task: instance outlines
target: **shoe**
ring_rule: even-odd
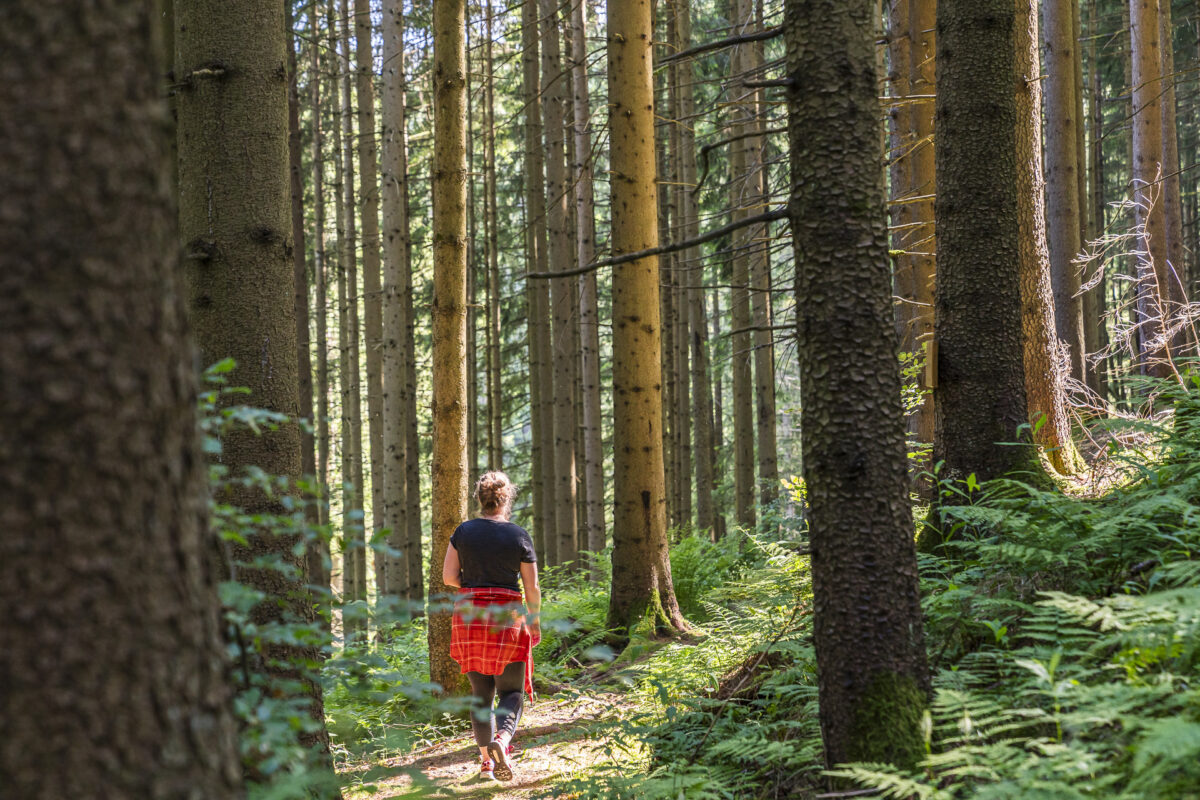
[[[493,761],[486,759],[481,760],[480,773],[480,778],[487,780],[495,780],[494,767]]]
[[[507,757],[512,751],[511,745],[505,746],[498,740],[494,740],[487,745],[488,753],[495,762],[494,771],[494,775],[497,780],[504,781],[509,781],[513,779],[513,772],[511,764]]]

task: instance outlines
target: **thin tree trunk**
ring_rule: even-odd
[[[613,267],[614,513],[613,577],[607,625],[626,641],[633,627],[649,616],[653,629],[662,632],[687,628],[673,590],[666,529],[664,474],[661,429],[661,341],[658,263],[653,256]],[[619,254],[657,246],[652,67],[652,22],[649,5],[636,0],[609,0],[607,7],[612,188],[612,253]]]
[[[1165,77],[1161,86],[1162,125],[1163,129],[1162,162],[1163,178],[1162,194],[1165,216],[1165,242],[1170,280],[1170,297],[1173,307],[1184,302],[1184,286],[1182,280],[1185,264],[1182,213],[1179,148],[1178,141],[1175,64],[1173,40],[1173,26],[1170,0],[1160,0],[1160,42],[1162,61],[1161,74]],[[1182,346],[1186,338],[1181,335],[1175,339],[1176,346]]]
[[[1057,336],[1066,346],[1073,380],[1083,382],[1085,349],[1082,300],[1078,267],[1072,262],[1081,249],[1080,232],[1081,219],[1077,176],[1080,159],[1077,150],[1077,128],[1083,121],[1076,117],[1074,60],[1078,57],[1073,31],[1073,0],[1046,0],[1043,4],[1043,29],[1046,65],[1045,94],[1045,116],[1047,127],[1045,138],[1046,222]]]
[[[910,47],[909,93],[922,99],[911,104],[910,121],[913,137],[909,171],[913,234],[909,239],[913,272],[913,298],[916,304],[913,342],[916,349],[928,355],[927,347],[933,342],[936,273],[935,186],[934,108],[936,51],[936,0],[909,0]],[[921,370],[921,388],[927,390],[921,404],[913,413],[909,428],[919,443],[931,444],[935,434],[935,408],[932,387],[925,382],[927,371]],[[930,489],[927,484],[921,486],[922,492]],[[916,466],[927,468],[927,463]]]
[[[733,235],[731,311],[732,321],[731,349],[734,432],[735,519],[738,525],[753,528],[755,524],[754,395],[752,337],[749,330],[752,325],[750,291],[750,263],[757,228],[744,228]],[[734,121],[731,127],[731,136],[742,137],[731,145],[730,162],[733,220],[737,221],[757,211],[749,207],[758,201],[761,192],[757,190],[756,173],[752,168],[758,151],[757,137],[752,136],[754,101],[743,98],[740,107],[733,108]],[[749,47],[734,46],[730,62],[734,96],[746,94],[740,83],[749,68]],[[752,21],[752,7],[749,0],[734,0],[733,24],[736,32],[749,31]]]
[[[372,540],[382,531],[389,488],[386,484],[386,471],[384,466],[382,372],[382,302],[379,213],[379,185],[377,164],[378,138],[375,114],[374,65],[372,46],[372,29],[369,0],[354,0],[356,89],[358,136],[359,190],[358,195],[361,212],[361,226],[364,322],[363,340],[366,351],[366,366],[368,422],[368,444],[371,484]],[[388,584],[386,576],[380,574],[384,567],[385,555],[376,549],[374,559],[376,585],[381,589]]]
[[[1038,46],[1038,14],[1035,0],[1015,0],[1015,69],[1017,189],[1019,236],[1021,319],[1027,416],[1035,428],[1034,440],[1041,446],[1054,469],[1062,474],[1077,472],[1082,464],[1071,438],[1070,418],[1067,411],[1064,373],[1059,356],[1059,343],[1055,335],[1054,304],[1047,245],[1041,148],[1041,85]],[[1039,426],[1036,421],[1044,415],[1046,420]]]
[[[718,366],[713,369],[714,383],[713,395],[714,409],[714,436],[713,459],[714,467],[727,468],[728,457],[727,442],[724,434],[723,381],[724,370]],[[713,534],[715,540],[723,538],[727,532],[728,497],[723,494],[723,502],[718,506],[714,503],[715,516]],[[721,322],[720,291],[713,293],[712,341],[718,344],[721,340]]]
[[[478,481],[480,436],[478,421],[479,414],[478,393],[477,292],[480,249],[476,244],[479,239],[474,178],[476,174],[475,153],[475,113],[474,102],[472,50],[470,10],[468,8],[465,45],[466,61],[465,89],[466,103],[466,166],[469,179],[467,185],[467,223],[466,256],[467,261],[466,332],[467,405],[466,410],[468,495]]]
[[[468,474],[466,409],[467,405],[466,344],[467,234],[466,115],[465,0],[434,0],[433,82],[434,108],[433,222],[434,265],[433,324],[433,418],[432,497],[433,543],[430,566],[430,596],[445,593],[439,568],[454,528],[467,517]],[[456,663],[449,656],[451,619],[447,609],[429,613],[429,659],[431,680],[453,695],[464,691],[465,683]]]
[[[497,200],[497,173],[495,161],[495,138],[496,134],[493,47],[493,0],[487,0],[485,50],[485,159],[488,231],[487,304],[488,353],[487,360],[488,450],[488,467],[492,470],[501,470],[503,466],[503,386],[500,367],[501,351],[501,331],[498,215]]]
[[[674,469],[674,493],[678,527],[684,532],[692,530],[692,416],[689,374],[690,328],[690,310],[687,286],[689,266],[684,253],[676,253],[670,287],[673,329],[672,333],[671,366],[674,400],[671,410]],[[669,133],[671,171],[670,180],[672,239],[682,238],[686,229],[684,208],[689,187],[684,186],[682,141],[684,128],[694,122],[683,117],[682,102],[683,63],[673,62],[667,70],[670,118]],[[680,0],[670,0],[667,5],[668,36],[672,51],[679,52],[686,47],[680,37]]]
[[[929,692],[906,466],[905,437],[892,303],[876,73],[872,0],[787,0],[784,18],[788,73],[794,88],[788,93],[792,230],[798,255],[796,285],[804,440],[802,458],[810,505],[815,646],[817,658],[821,725],[827,764],[849,761],[889,762],[908,768],[924,755],[920,727]],[[797,88],[803,85],[839,86],[838,98]]]
[[[308,11],[311,25],[310,64],[310,78],[312,125],[312,171],[314,214],[314,271],[317,348],[317,403],[316,407],[317,445],[317,473],[319,522],[324,526],[330,522],[329,489],[330,439],[329,398],[327,267],[324,169],[325,163],[322,121],[321,75],[319,52],[319,4],[314,0]],[[331,586],[329,542],[322,541],[318,548],[309,552],[308,569],[309,582],[328,590]]]
[[[342,174],[343,215],[340,261],[346,284],[346,350],[344,355],[342,392],[344,439],[349,464],[342,477],[350,486],[344,495],[343,512],[344,537],[343,602],[351,605],[342,612],[347,641],[365,635],[367,624],[367,582],[364,501],[360,365],[360,329],[358,307],[357,226],[355,208],[354,129],[351,98],[350,17],[348,0],[340,0],[340,60],[342,127]]]
[[[590,271],[578,279],[580,309],[579,324],[582,390],[585,532],[588,551],[596,553],[604,549],[606,542],[604,498],[598,293],[595,271]],[[587,75],[587,51],[585,2],[577,2],[572,6],[571,17],[573,92],[574,175],[576,218],[576,260],[580,266],[593,262],[595,255],[595,221],[590,126],[591,107]]]
[[[272,9],[229,8],[209,0],[176,4],[178,80],[186,87],[178,96],[180,236],[186,255],[190,319],[204,364],[231,357],[238,365],[231,378],[249,389],[249,403],[293,418],[298,413],[298,383],[291,230],[288,208],[287,85],[280,68],[286,58],[284,9],[277,4]],[[238,579],[265,595],[249,615],[252,622],[263,625],[289,616],[313,622],[316,611],[303,582],[304,560],[295,536],[262,533],[233,551],[238,563],[268,558],[281,560],[298,570],[298,578],[271,567],[241,566]],[[270,642],[261,644],[257,667],[284,697],[290,693],[307,700],[313,732],[298,734],[300,745],[328,753],[321,685],[308,677],[296,681],[295,664],[314,663],[321,657],[316,645]],[[299,425],[289,422],[270,432],[237,431],[224,437],[221,461],[235,477],[252,467],[294,481],[301,476]],[[224,500],[250,514],[280,512],[280,501],[251,486],[232,489]]]
[[[1170,344],[1165,325],[1170,311],[1171,283],[1167,245],[1167,223],[1162,178],[1164,174],[1162,95],[1159,0],[1130,0],[1133,127],[1133,185],[1137,224],[1140,231],[1138,251],[1138,319],[1141,343],[1140,364],[1149,373],[1162,377],[1169,374]]]
[[[774,337],[771,292],[772,285],[769,246],[770,226],[764,225],[750,229],[753,238],[746,239],[751,245],[749,272],[753,325],[754,360],[758,498],[764,508],[773,504],[778,496],[779,487],[776,422]],[[751,193],[747,199],[753,202],[752,214],[766,211],[766,171],[764,153],[766,138],[760,135],[746,140]],[[751,77],[761,76],[763,61],[762,42],[753,42],[747,48],[747,66]],[[764,107],[762,93],[760,89],[752,94],[750,127],[761,132],[764,128],[763,115]],[[763,29],[761,0],[756,5],[758,29]]]
[[[0,360],[5,378],[0,398],[0,485],[4,536],[0,540],[0,598],[7,616],[0,630],[6,740],[0,748],[0,794],[25,800],[83,797],[162,800],[190,795],[221,800],[244,796],[222,639],[223,626],[208,554],[205,459],[197,439],[193,355],[180,284],[160,33],[152,4],[121,0],[82,10],[77,3],[26,0],[0,10],[0,108],[0,186],[6,198],[0,235]],[[284,142],[286,96],[278,79],[273,120],[277,159],[274,275],[291,280],[283,247],[287,226]],[[185,69],[195,65],[184,35]],[[275,296],[285,311],[291,298],[284,292]],[[271,42],[281,64],[284,42]],[[188,147],[188,179],[196,179]]]
[[[415,454],[409,454],[406,440],[405,375],[405,338],[406,316],[403,300],[405,266],[409,260],[410,230],[405,188],[407,183],[406,88],[404,41],[405,23],[403,0],[389,0],[382,8],[383,55],[381,176],[383,271],[382,368],[384,479],[387,495],[383,510],[382,526],[390,530],[387,545],[398,554],[385,557],[383,586],[387,594],[397,597],[408,597],[410,584],[408,550],[411,545],[408,534],[408,471],[417,467]]]
[[[573,320],[571,312],[573,288],[570,278],[552,279],[550,286],[553,320],[552,347],[553,369],[552,374],[554,447],[553,451],[555,528],[557,543],[557,563],[575,562],[577,558],[575,424],[573,352],[570,345]],[[568,195],[570,191],[566,170],[564,107],[565,97],[557,0],[540,0],[543,132],[545,137],[548,246],[548,261],[551,268],[558,271],[571,270],[572,258],[569,236]]]
[[[1089,0],[1089,64],[1091,68],[1091,94],[1089,108],[1091,124],[1091,135],[1089,141],[1089,173],[1091,195],[1089,208],[1092,219],[1090,227],[1093,239],[1105,234],[1105,176],[1103,150],[1104,136],[1103,107],[1104,99],[1103,76],[1096,49],[1096,41],[1099,34],[1100,19],[1096,0]],[[1097,265],[1088,278],[1100,272],[1098,283],[1092,293],[1093,300],[1090,324],[1094,325],[1094,339],[1085,337],[1089,352],[1104,352],[1109,344],[1107,329],[1107,300],[1108,282],[1101,267]],[[1096,389],[1103,406],[1107,406],[1108,386],[1108,359],[1102,359],[1095,364]]]
[[[938,288],[936,310],[936,429],[933,462],[944,461],[943,477],[965,480],[973,472],[981,482],[1021,468],[1032,468],[1027,449],[1011,446],[1027,418],[1022,345],[1016,139],[1014,0],[940,0],[938,5],[937,106]]]
[[[919,308],[916,303],[915,262],[909,243],[916,232],[912,224],[915,213],[915,205],[907,201],[911,192],[913,133],[912,115],[916,104],[909,100],[911,72],[910,0],[891,0],[888,11],[887,50],[888,58],[887,81],[890,101],[887,110],[889,138],[889,215],[892,232],[892,248],[895,252],[893,276],[894,292],[898,300],[895,306],[895,319],[901,353],[914,352],[918,345],[916,325]]]
[[[311,422],[313,418],[313,386],[310,348],[307,252],[305,244],[304,209],[304,187],[299,116],[300,112],[295,39],[292,6],[290,2],[285,2],[285,32],[287,43],[288,90],[288,160],[292,240],[293,285],[298,369],[298,396],[300,417]],[[311,433],[300,430],[302,475],[311,476],[316,474],[315,442]]]
[[[539,561],[546,567],[556,563],[557,541],[554,535],[553,448],[553,403],[549,383],[552,376],[549,361],[549,287],[543,280],[526,280],[528,310],[531,443],[531,479],[534,511],[535,539]],[[526,257],[527,271],[542,273],[548,269],[545,211],[544,156],[542,141],[541,86],[539,75],[538,8],[534,1],[522,4],[522,70],[525,105],[525,157]]]

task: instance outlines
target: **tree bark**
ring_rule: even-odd
[[[550,365],[549,288],[546,282],[526,279],[526,288],[528,308],[531,439],[531,478],[535,524],[534,536],[539,560],[545,567],[556,564],[557,540],[554,534],[554,451],[552,373]],[[545,191],[541,107],[541,84],[539,76],[538,9],[536,2],[522,4],[522,69],[525,106],[525,151],[526,263],[534,266],[537,273],[548,271]]]
[[[378,137],[375,113],[374,66],[372,47],[372,29],[369,0],[354,0],[355,61],[358,143],[359,204],[361,211],[362,277],[363,295],[363,343],[365,347],[368,440],[371,492],[372,541],[381,532],[386,514],[385,508],[389,491],[384,464],[382,374],[382,302],[379,217]],[[376,549],[374,556],[376,585],[381,589],[387,579],[379,574],[384,568],[385,555]]]
[[[345,281],[345,348],[340,360],[342,378],[343,470],[343,604],[343,621],[347,641],[366,635],[367,622],[367,585],[362,436],[360,364],[360,330],[358,304],[357,233],[354,153],[355,137],[351,98],[350,17],[348,0],[339,0],[339,74],[340,78],[342,175],[341,179],[342,211],[340,242],[340,267]]]
[[[596,554],[606,546],[603,460],[598,292],[595,272],[589,272],[579,278],[578,289],[580,309],[579,322],[581,383],[582,389],[585,537],[588,550]],[[591,263],[595,257],[595,218],[590,126],[591,107],[587,73],[587,50],[585,4],[581,2],[572,5],[571,18],[573,93],[574,176],[576,217],[576,260],[580,266]]]
[[[389,529],[388,546],[399,554],[387,556],[384,561],[384,580],[379,582],[387,595],[408,597],[410,584],[408,550],[411,545],[408,534],[408,470],[417,468],[415,455],[408,452],[406,432],[405,381],[406,310],[403,302],[405,269],[410,257],[410,229],[407,202],[406,84],[404,43],[405,19],[402,0],[389,0],[382,9],[383,81],[381,94],[382,136],[381,156],[382,244],[383,249],[382,374],[384,476],[383,483],[387,490],[383,511],[382,527]]]
[[[735,519],[738,525],[750,528],[755,527],[754,384],[752,369],[753,358],[751,333],[750,264],[757,228],[740,230],[732,236],[732,287],[730,300],[732,315],[731,353],[734,432]],[[731,145],[730,156],[732,221],[738,221],[753,212],[746,208],[760,201],[758,173],[753,169],[758,149],[757,137],[752,135],[754,100],[742,99],[742,105],[750,104],[751,108],[734,107],[731,135],[740,138]],[[750,66],[748,46],[738,45],[733,48],[730,63],[733,82],[738,89]],[[733,20],[736,31],[749,30],[752,24],[751,3],[747,0],[733,0]]]
[[[308,274],[304,219],[304,187],[299,117],[300,113],[296,50],[292,6],[290,2],[285,2],[285,32],[287,44],[288,91],[288,155],[291,222],[292,237],[293,283],[298,370],[298,396],[300,417],[311,422],[313,418],[313,388],[309,328]],[[315,442],[311,433],[301,429],[301,475],[311,476],[316,474]]]
[[[501,318],[497,192],[497,173],[495,161],[495,139],[496,135],[494,86],[493,31],[494,8],[491,0],[487,0],[485,48],[485,166],[487,182],[487,218],[489,222],[487,276],[487,322],[488,338],[487,376],[488,434],[488,465],[491,470],[503,470],[503,384],[500,366],[501,354]]]
[[[433,222],[434,269],[433,320],[433,430],[432,491],[433,547],[430,559],[430,596],[445,594],[439,567],[454,528],[467,517],[468,475],[467,455],[466,310],[467,268],[466,231],[466,112],[465,0],[433,0],[433,79],[434,107]],[[453,695],[465,691],[465,682],[449,653],[451,620],[449,610],[431,610],[429,616],[429,656],[431,680]]]
[[[193,0],[175,4],[178,79],[185,86],[178,96],[179,234],[186,254],[189,310],[203,364],[230,357],[238,364],[232,379],[249,389],[249,403],[294,418],[298,410],[298,379],[291,234],[288,197],[287,86],[284,8],[228,8],[211,0]],[[262,531],[244,546],[233,548],[235,561],[248,563],[267,557],[293,566],[301,577],[292,577],[279,569],[242,565],[238,580],[264,593],[266,599],[250,611],[251,622],[263,624],[284,619],[315,620],[315,608],[303,582],[304,557],[296,552],[296,537]],[[237,477],[250,467],[294,481],[301,477],[299,425],[289,422],[270,432],[236,431],[223,440],[221,462]],[[320,684],[296,673],[303,665],[320,660],[317,645],[267,642],[256,655],[257,670],[282,691],[294,691],[307,698],[318,733],[299,735],[302,744],[329,752]],[[250,514],[279,512],[279,501],[252,487],[232,489],[224,500]],[[283,683],[299,686],[284,690]]]
[[[315,45],[319,38],[318,3],[314,1],[309,12],[313,43],[310,47],[310,100],[312,115],[312,173],[314,213],[314,271],[317,348],[316,396],[317,458],[318,515],[321,525],[329,524],[329,472],[330,450],[328,336],[326,223],[325,212],[326,199],[324,178],[325,164],[322,122],[323,107],[321,93],[320,47]],[[330,590],[331,572],[331,556],[328,542],[324,541],[308,552],[308,581],[325,589]]]
[[[1133,188],[1139,234],[1138,253],[1138,320],[1141,346],[1140,367],[1150,374],[1165,378],[1170,372],[1171,349],[1165,322],[1171,311],[1171,278],[1167,245],[1167,225],[1162,178],[1164,174],[1162,95],[1163,91],[1162,60],[1160,42],[1159,0],[1130,0],[1132,86],[1133,172]]]
[[[613,268],[614,514],[613,575],[607,626],[617,631],[616,638],[627,640],[634,626],[648,616],[653,629],[662,632],[687,628],[673,590],[667,541],[662,441],[661,334],[657,257],[648,257]],[[657,245],[653,96],[651,71],[653,28],[649,5],[639,0],[609,0],[607,8],[612,189],[612,253],[636,252]]]
[[[909,202],[913,235],[908,239],[913,272],[912,284],[915,306],[913,346],[928,358],[928,347],[934,337],[934,312],[936,276],[935,183],[934,108],[936,51],[936,0],[909,0],[910,50],[909,93],[921,99],[911,104],[910,123],[913,136],[909,173]],[[935,435],[935,407],[932,387],[925,382],[926,371],[922,370],[920,381],[926,391],[921,404],[913,414],[908,428],[918,443],[931,444]]]
[[[1104,139],[1103,105],[1104,101],[1103,75],[1096,49],[1096,40],[1099,35],[1100,18],[1097,9],[1096,0],[1089,0],[1089,63],[1091,70],[1089,112],[1091,133],[1088,144],[1090,192],[1089,210],[1091,217],[1090,229],[1092,238],[1102,237],[1106,232],[1105,209],[1105,177],[1103,147]],[[1108,281],[1098,264],[1089,275],[1089,280],[1100,271],[1099,280],[1091,293],[1092,301],[1085,331],[1085,342],[1090,353],[1105,351],[1109,344],[1106,321],[1108,316],[1107,303]],[[1103,407],[1107,405],[1108,391],[1108,358],[1099,360],[1094,366],[1095,388]]]
[[[820,718],[827,762],[885,761],[909,768],[923,755],[920,725],[930,688],[925,656],[908,482],[888,247],[877,92],[872,1],[866,0],[786,0],[784,24],[787,54],[792,226],[795,247],[804,476],[809,492],[814,600],[814,639],[818,669]],[[839,86],[836,95],[801,90],[803,85]]]
[[[1083,311],[1079,271],[1073,261],[1081,249],[1080,231],[1081,219],[1077,178],[1080,159],[1077,150],[1077,129],[1083,122],[1076,117],[1075,72],[1074,62],[1077,57],[1077,46],[1073,31],[1073,0],[1043,0],[1043,26],[1046,68],[1045,91],[1045,116],[1047,127],[1045,138],[1046,226],[1057,335],[1066,347],[1073,379],[1082,383],[1085,379],[1084,358],[1085,353]]]
[[[1016,103],[1012,82],[1015,73],[1014,4],[1011,0],[941,0],[938,5],[937,98],[936,102],[937,166],[938,288],[936,306],[936,428],[933,461],[944,461],[942,478],[964,479],[974,473],[981,482],[1031,465],[1027,449],[1004,444],[1018,441],[1018,428],[1027,420],[1022,346],[1016,142]]]
[[[553,410],[554,524],[557,541],[557,563],[563,564],[577,560],[575,425],[573,353],[570,346],[573,318],[571,314],[573,286],[569,277],[550,281],[550,290],[553,319],[552,346],[553,357],[552,384]],[[553,270],[566,271],[573,265],[569,238],[568,195],[570,191],[566,170],[564,114],[564,86],[558,18],[558,3],[554,0],[539,0],[541,37],[542,103],[547,207],[548,263]]]
[[[1015,72],[1017,188],[1019,239],[1021,319],[1027,414],[1029,421],[1035,423],[1044,414],[1045,420],[1034,434],[1034,441],[1041,446],[1054,469],[1063,475],[1078,471],[1082,463],[1072,441],[1065,389],[1065,374],[1055,327],[1054,306],[1043,199],[1041,144],[1041,87],[1038,46],[1038,15],[1035,0],[1015,0]]]
[[[82,10],[74,2],[7,3],[0,12],[0,108],[0,187],[6,200],[0,214],[0,362],[5,382],[0,397],[0,488],[6,501],[0,509],[0,595],[7,617],[0,631],[6,737],[0,747],[0,794],[26,800],[90,797],[136,800],[199,796],[220,800],[243,796],[240,768],[207,525],[205,460],[197,436],[193,356],[182,295],[169,157],[169,112],[162,98],[163,51],[155,4],[110,0]],[[278,87],[279,225],[286,226],[285,93],[281,80]],[[290,276],[280,248],[280,274]]]
[[[1163,142],[1163,180],[1162,193],[1165,216],[1165,242],[1170,280],[1170,298],[1173,305],[1182,303],[1186,300],[1182,278],[1185,267],[1185,251],[1183,234],[1179,147],[1178,141],[1175,63],[1173,40],[1173,26],[1170,0],[1160,0],[1160,42],[1163,80],[1160,99],[1162,110]],[[1176,348],[1184,345],[1185,337],[1181,335],[1175,339]]]

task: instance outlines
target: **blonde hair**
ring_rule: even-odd
[[[494,513],[500,511],[509,513],[517,492],[517,488],[505,473],[500,471],[490,471],[483,474],[479,479],[475,488],[474,495],[481,508],[485,513]]]

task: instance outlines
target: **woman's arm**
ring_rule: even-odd
[[[459,557],[456,549],[452,544],[447,547],[443,565],[442,580],[445,585],[456,588],[461,588],[461,567]]]
[[[525,596],[525,604],[528,611],[527,620],[536,638],[540,640],[540,619],[538,615],[540,611],[541,596],[536,563],[521,562],[521,578]]]

